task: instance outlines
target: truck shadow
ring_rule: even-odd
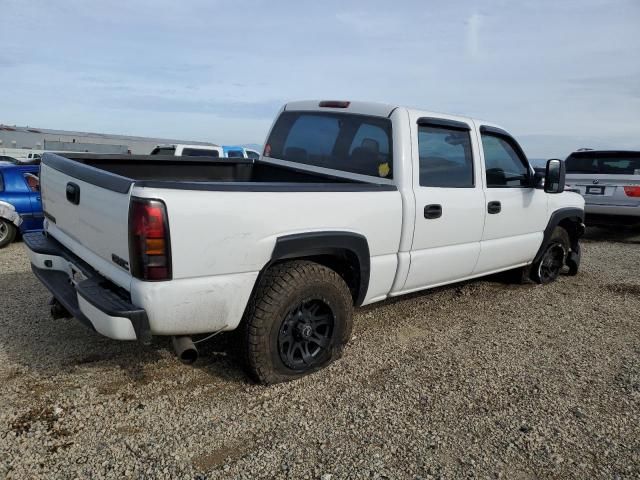
[[[0,370],[0,382],[22,373],[32,373],[45,378],[75,372],[85,372],[89,369],[114,369],[123,372],[130,381],[145,383],[168,364],[170,368],[192,368],[181,364],[174,355],[170,339],[165,337],[156,337],[151,345],[146,347],[137,343],[112,340],[92,331],[73,318],[54,320],[49,315],[49,293],[30,272],[0,274],[0,351],[6,359]],[[202,356],[193,367],[205,370],[212,375],[224,379],[246,382],[246,378],[231,354],[231,335],[220,335],[199,346]]]
[[[123,372],[132,383],[147,383],[159,375],[180,375],[180,370],[194,368],[206,373],[213,379],[237,383],[251,383],[244,371],[240,359],[238,338],[235,332],[223,333],[196,345],[201,356],[193,366],[182,365],[176,357],[169,337],[155,337],[151,346],[143,346],[137,343],[112,340],[92,331],[73,318],[55,320],[50,317],[48,302],[51,295],[30,272],[0,274],[0,349],[6,356],[9,364],[4,366],[8,378],[17,372],[26,370],[44,377],[87,371],[87,369],[104,369]],[[420,291],[357,309],[355,315],[421,297],[428,297],[442,291],[454,298],[476,288],[479,280],[471,280],[466,282]],[[507,282],[499,275],[482,279],[495,284]],[[201,335],[193,340],[205,339],[206,335]]]

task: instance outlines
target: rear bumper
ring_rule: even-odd
[[[640,225],[640,206],[625,206],[613,205],[591,204],[585,204],[586,221],[587,225],[616,226],[629,226]]]
[[[76,318],[89,327],[110,338],[121,340],[138,340],[146,344],[151,341],[151,334],[146,311],[132,304],[127,293],[110,282],[54,239],[44,235],[41,231],[24,234],[23,239],[29,251],[33,272],[63,306]]]
[[[610,215],[625,216],[636,217],[640,217],[640,206],[628,206],[597,204],[585,203],[585,214]]]

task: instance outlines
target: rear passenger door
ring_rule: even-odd
[[[486,188],[486,217],[480,257],[475,270],[476,274],[486,273],[526,264],[532,261],[542,242],[543,234],[547,221],[547,197],[544,190],[532,188],[532,171],[521,147],[508,133],[495,127],[481,126],[479,130],[485,174]]]
[[[415,203],[415,225],[409,272],[403,290],[408,291],[450,282],[470,276],[479,257],[485,214],[484,206],[485,200],[479,168],[477,143],[471,134],[472,124],[462,121],[423,117],[412,119],[412,139]]]

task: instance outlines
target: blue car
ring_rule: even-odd
[[[240,146],[234,146],[224,145],[222,146],[224,154],[224,157],[233,158],[246,158],[245,149]]]
[[[42,229],[43,213],[39,183],[39,165],[25,165],[15,160],[4,157],[0,162],[0,248],[4,247],[13,241],[18,231],[22,233]]]

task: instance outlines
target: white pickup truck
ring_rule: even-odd
[[[209,145],[195,144],[191,145],[183,144],[161,144],[163,145],[158,145],[152,150],[151,155],[187,156],[206,157],[212,157],[216,158],[224,156],[223,147],[216,145]]]
[[[506,131],[488,122],[370,102],[306,101],[285,104],[273,125],[260,159],[207,160],[99,155],[42,156],[41,187],[46,220],[44,234],[25,235],[34,273],[54,293],[54,316],[74,316],[110,339],[149,341],[152,336],[172,336],[177,353],[185,363],[198,357],[191,336],[239,329],[247,368],[259,382],[272,383],[293,379],[323,367],[339,356],[350,337],[353,307],[428,288],[509,270],[543,284],[555,280],[563,268],[574,275],[580,262],[579,238],[583,232],[584,199],[578,194],[564,191],[563,164],[558,160],[548,161],[545,179],[535,174],[518,143]]]

